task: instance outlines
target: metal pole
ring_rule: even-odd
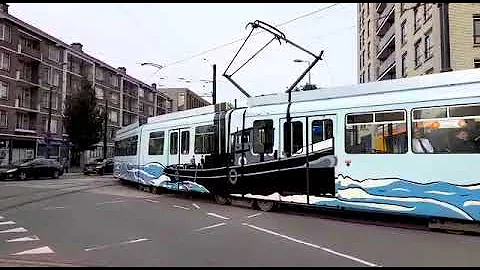
[[[212,102],[214,106],[216,103],[216,64],[213,64],[213,81],[212,85],[213,83],[212,98]]]
[[[310,86],[311,84],[311,70],[309,70],[308,75],[308,80]],[[307,61],[307,63],[310,67],[310,61]]]
[[[53,86],[50,87],[49,98],[49,110],[47,124],[47,138],[46,145],[47,143],[46,152],[46,158],[49,159],[50,157],[50,150],[51,132],[51,127],[52,109],[52,100]]]
[[[103,158],[106,159],[107,157],[107,135],[108,117],[108,100],[106,95],[104,95],[105,103],[104,122],[103,147]]]

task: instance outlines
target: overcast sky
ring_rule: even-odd
[[[128,74],[149,84],[155,83],[173,87],[187,87],[201,95],[210,93],[212,85],[199,83],[203,79],[212,79],[212,69],[210,64],[217,63],[217,101],[230,101],[244,98],[243,94],[221,76],[242,43],[241,41],[180,63],[172,64],[218,46],[248,35],[250,28],[245,29],[246,23],[261,20],[275,26],[322,8],[333,5],[328,3],[282,4],[246,4],[234,3],[216,4],[212,3],[194,4],[189,3],[169,4],[158,3],[140,4],[123,3],[119,4],[41,3],[10,3],[9,13],[68,43],[81,42],[85,52],[115,67],[125,66]],[[322,87],[356,84],[357,72],[356,4],[342,3],[331,8],[296,20],[278,28],[292,41],[318,54],[321,50],[325,50],[324,60],[318,63],[311,72],[312,83]],[[243,88],[253,96],[284,91],[307,66],[303,63],[294,63],[293,59],[313,60],[312,57],[290,46],[274,42],[233,77]],[[239,60],[247,59],[253,53],[255,48],[259,48],[272,37],[263,33],[250,38]],[[146,66],[139,66],[143,62],[152,62],[168,66],[157,72],[157,68]],[[188,79],[193,82],[188,84],[176,79],[180,77]],[[235,61],[232,66],[238,66],[243,63]],[[309,80],[307,75],[301,84]]]

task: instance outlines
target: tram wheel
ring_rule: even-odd
[[[215,198],[215,202],[222,205],[227,205],[231,204],[231,200],[228,198],[224,196],[220,195],[215,195],[214,198]]]
[[[253,204],[253,208],[256,209],[258,209],[262,211],[267,212],[274,210],[276,206],[276,203],[272,201],[256,200]]]

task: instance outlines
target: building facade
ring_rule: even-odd
[[[407,77],[453,70],[458,70],[475,68],[480,66],[480,4],[476,3],[378,3],[358,3],[358,82],[360,83]]]
[[[155,85],[148,85],[128,75],[125,68],[115,68],[83,52],[81,43],[68,44],[8,14],[8,5],[3,3],[0,7],[0,166],[21,160],[45,155],[49,113],[49,108],[51,103],[51,122],[50,127],[51,137],[50,158],[70,158],[68,135],[64,132],[63,119],[66,99],[81,88],[82,80],[87,79],[95,90],[99,107],[103,110],[108,101],[108,155],[113,155],[113,139],[116,129],[147,117],[163,114],[170,111],[171,99],[157,90]],[[99,142],[96,149],[86,154],[91,157],[103,155],[103,143]],[[53,98],[50,104],[50,90]]]
[[[192,91],[187,88],[162,88],[158,90],[167,96],[171,99],[171,107],[172,111],[179,111],[211,105],[210,103]]]

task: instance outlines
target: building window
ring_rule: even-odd
[[[11,30],[10,26],[8,26],[2,23],[0,23],[0,40],[2,40],[6,42],[11,42]]]
[[[402,56],[401,63],[402,73],[402,77],[407,77],[407,64],[406,66],[407,60],[407,52],[405,52]]]
[[[431,43],[431,35],[432,31],[430,30],[429,32],[425,34],[424,42],[425,48],[425,61],[432,57],[433,57],[433,46]]]
[[[144,90],[141,88],[139,88],[138,91],[138,96],[140,97],[144,97]]]
[[[367,36],[371,35],[370,34],[370,18],[367,22]]]
[[[95,94],[97,99],[103,99],[104,95],[103,89],[96,87],[95,88]]]
[[[480,44],[480,16],[474,16],[473,20],[474,26],[474,44]]]
[[[57,133],[57,131],[58,121],[55,119],[51,119],[50,128],[50,133]],[[43,121],[44,123],[43,127],[45,132],[48,132],[48,119],[45,117]]]
[[[0,69],[7,71],[9,71],[10,65],[10,55],[6,53],[2,52],[1,51],[0,58]]]
[[[1,81],[0,82],[0,99],[4,99],[6,100],[8,99],[9,85],[8,83]]]
[[[30,89],[20,88],[17,92],[18,106],[21,107],[26,108],[30,108],[31,104],[31,91]]]
[[[421,65],[421,55],[422,57],[421,48],[421,40],[418,40],[415,44],[414,46],[415,50],[415,67],[417,67]]]
[[[117,104],[115,105],[119,104],[119,94],[117,93],[112,92],[111,95],[111,97],[110,102],[113,104]]]
[[[60,74],[57,70],[52,67],[48,67],[46,68],[47,72],[47,82],[49,85],[58,86],[59,86],[60,78]]]
[[[18,129],[29,130],[30,128],[29,123],[30,123],[28,114],[21,113],[17,113],[16,122],[16,129]]]
[[[49,45],[49,56],[48,58],[53,61],[58,62],[60,61],[60,50],[57,48],[51,45],[50,47]]]
[[[7,112],[2,110],[1,112],[0,110],[0,127],[8,127],[8,117]]]
[[[433,67],[429,69],[424,73],[427,74],[433,74],[434,68]]]
[[[406,43],[407,39],[407,33],[405,28],[406,26],[406,19],[401,25],[401,44],[404,45]]]
[[[406,153],[408,148],[407,137],[406,111],[387,111],[385,112],[373,112],[357,114],[349,114],[346,116],[345,137],[345,149],[347,153],[356,154],[399,154]]]
[[[48,91],[44,91],[42,95],[42,106],[45,108],[49,108],[50,104],[49,105],[50,92]],[[56,93],[52,93],[52,109],[56,110],[57,109],[58,101],[57,95]]]
[[[474,59],[474,68],[480,68],[480,59]]]
[[[95,69],[95,79],[101,81],[103,81],[104,77],[104,74],[101,68],[97,67]]]
[[[109,120],[114,123],[118,123],[118,113],[117,111],[113,111],[113,110],[109,112]]]
[[[21,44],[22,49],[25,48],[32,51],[39,51],[40,49],[40,44],[38,40],[36,40],[24,37],[20,37],[19,43]]]
[[[370,42],[368,42],[366,47],[367,55],[367,60],[370,59]]]
[[[432,13],[433,3],[428,3],[424,4],[424,20],[425,22],[429,20],[432,16]]]
[[[149,116],[153,116],[154,114],[153,106],[148,106],[147,108],[147,112]]]
[[[421,28],[422,22],[422,15],[419,9],[420,9],[419,3],[418,5],[417,3],[417,7],[414,8],[414,30],[416,31]]]

